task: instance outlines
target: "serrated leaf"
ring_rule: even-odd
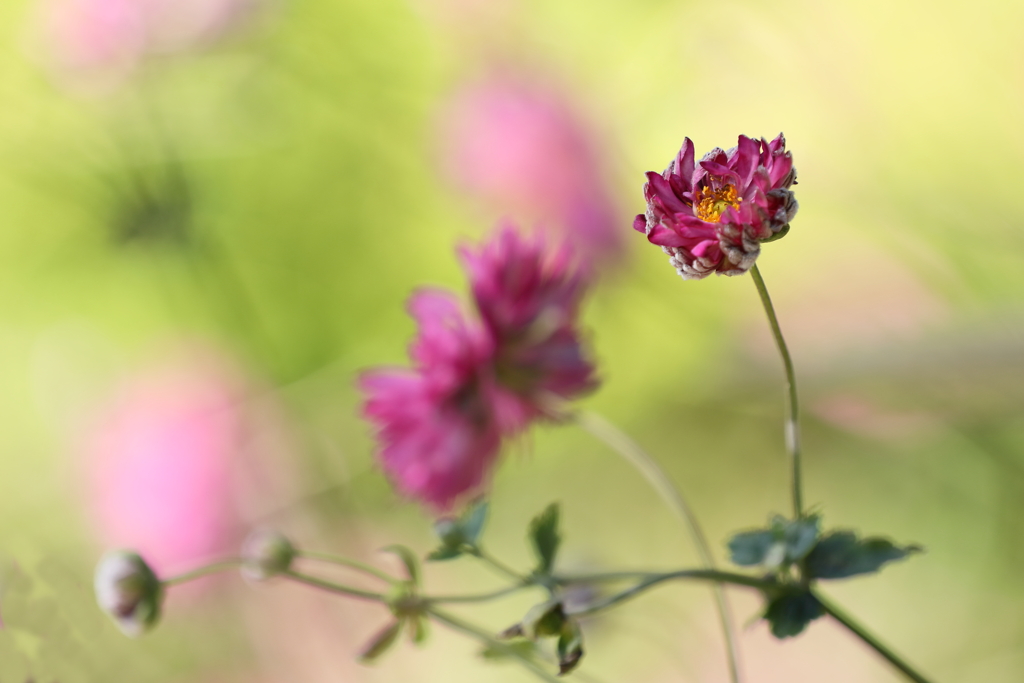
[[[877,537],[858,539],[855,533],[850,531],[835,531],[821,539],[806,557],[804,566],[808,577],[822,579],[840,579],[857,575],[877,572],[886,563],[903,559],[913,553],[922,550],[916,546],[899,547],[886,538]]]
[[[727,542],[731,561],[738,566],[754,566],[764,564],[772,548],[776,543],[776,534],[770,530],[756,530],[736,534]]]
[[[464,542],[472,545],[476,545],[487,519],[489,511],[489,505],[488,501],[481,499],[471,505],[463,514],[460,519],[460,525]]]
[[[553,503],[531,521],[529,529],[529,536],[538,560],[537,572],[541,574],[548,574],[552,569],[560,542],[559,528],[559,503]]]
[[[797,589],[777,596],[768,604],[764,617],[769,623],[772,634],[777,638],[781,639],[798,635],[804,630],[811,621],[824,615],[824,608],[814,595],[807,591]]]
[[[363,663],[371,663],[393,646],[396,641],[401,630],[402,624],[402,620],[396,620],[377,633],[359,655],[359,660]]]
[[[784,532],[785,552],[786,560],[790,562],[796,562],[804,558],[813,547],[820,535],[820,518],[816,515],[786,523]]]
[[[417,556],[408,548],[404,546],[395,544],[382,548],[382,552],[388,552],[397,555],[404,565],[406,569],[408,579],[416,586],[420,586],[420,579],[419,564]]]
[[[426,561],[443,561],[453,559],[461,556],[464,553],[458,548],[443,546],[429,553],[426,557]]]
[[[570,619],[565,622],[557,643],[557,653],[559,665],[559,676],[569,673],[577,667],[584,653],[582,646],[582,633],[580,627],[575,621]]]

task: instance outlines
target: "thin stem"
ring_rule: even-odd
[[[837,606],[826,599],[820,593],[814,592],[815,596],[828,614],[868,645],[911,680],[917,683],[931,683],[924,676],[916,671],[911,665],[867,631]]]
[[[475,603],[491,601],[520,591],[526,588],[530,587],[535,584],[520,584],[487,593],[470,595],[433,596],[424,599],[430,604],[451,603]]]
[[[549,672],[540,664],[532,658],[506,643],[499,640],[483,629],[460,619],[450,614],[431,607],[427,610],[429,615],[439,622],[455,630],[472,637],[492,648],[516,660],[541,680],[551,683],[562,683],[562,679]]]
[[[490,566],[506,576],[515,580],[523,585],[533,584],[533,582],[530,578],[518,572],[502,562],[479,546],[471,546],[468,553],[480,559]]]
[[[799,408],[794,367],[769,294],[758,268],[755,264],[750,270],[772,330],[773,335],[784,364],[787,384],[787,413],[785,427],[785,442],[791,458],[792,500],[795,518],[800,519],[803,515],[802,468],[799,423]]]
[[[236,569],[241,563],[241,559],[233,558],[209,564],[161,581],[165,587],[181,584],[208,575],[231,569]]]
[[[281,576],[300,583],[334,593],[356,598],[379,602],[385,602],[385,595],[331,582],[289,570],[281,573]]]
[[[359,561],[316,551],[300,550],[296,552],[297,556],[308,559],[343,566],[357,570],[380,579],[391,584],[396,582],[395,578],[372,566]]]
[[[589,412],[579,412],[574,417],[581,427],[606,444],[619,454],[641,474],[668,505],[685,523],[704,567],[709,570],[715,569],[715,564],[707,539],[695,514],[686,497],[660,466],[657,461],[624,432],[598,414]],[[724,637],[731,680],[735,683],[740,682],[739,656],[732,616],[724,589],[718,583],[711,586]]]
[[[670,580],[683,579],[712,581],[718,583],[725,583],[764,590],[777,586],[775,581],[768,579],[762,579],[734,573],[703,569],[701,570],[685,570],[649,575],[637,584],[572,613],[574,616],[589,615],[607,609],[641,594],[647,590],[659,584]],[[613,574],[604,576],[610,580],[621,580],[626,574]],[[595,578],[601,578],[600,574]]]

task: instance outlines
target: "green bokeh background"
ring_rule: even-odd
[[[413,328],[402,307],[409,290],[425,283],[464,289],[452,245],[483,235],[495,217],[448,186],[437,172],[436,118],[446,94],[497,63],[559,82],[600,135],[613,186],[630,239],[627,262],[593,291],[585,312],[605,384],[586,404],[624,426],[683,484],[713,540],[788,509],[780,366],[749,277],[683,282],[630,226],[646,170],[662,169],[686,135],[702,150],[784,130],[799,172],[799,214],[785,240],[766,246],[759,261],[794,353],[805,406],[806,499],[821,508],[827,523],[923,544],[928,552],[872,578],[836,583],[828,592],[937,681],[1018,682],[1024,674],[1024,236],[1024,127],[1024,5],[1006,2],[718,2],[535,0],[485,4],[283,0],[244,34],[204,54],[160,60],[137,88],[84,96],[65,90],[40,63],[29,2],[10,0],[0,4],[0,542],[7,567],[0,588],[0,681],[361,681],[526,681],[527,672],[477,659],[475,644],[437,628],[423,650],[404,644],[371,669],[354,664],[354,654],[385,621],[382,611],[283,585],[254,588],[228,580],[211,600],[170,602],[164,624],[139,642],[122,638],[91,603],[91,569],[101,550],[83,518],[70,447],[56,414],[68,403],[89,403],[117,368],[138,365],[170,337],[200,337],[230,351],[276,395],[296,434],[291,456],[301,494],[283,518],[308,543],[390,563],[373,549],[397,541],[424,552],[433,544],[428,516],[394,497],[376,469],[351,379],[360,368],[401,361]],[[492,551],[524,569],[530,559],[522,537],[529,518],[553,499],[563,504],[566,562],[575,567],[664,568],[697,563],[684,531],[636,474],[587,434],[571,426],[542,428],[510,453],[496,478],[488,538]],[[589,624],[580,681],[721,681],[726,675],[710,599],[703,587],[671,584]],[[824,620],[796,640],[775,644],[760,623],[742,631],[747,681],[898,681],[898,676]],[[427,568],[428,584],[440,592],[494,587],[497,578],[465,560]],[[462,613],[497,631],[517,620],[532,603],[528,596]],[[163,201],[147,208],[124,189],[139,181]],[[737,592],[733,602],[740,621],[758,613],[753,597]],[[180,170],[189,189],[170,191]]]

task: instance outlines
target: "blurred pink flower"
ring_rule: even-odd
[[[619,217],[602,166],[603,148],[566,100],[556,92],[500,78],[465,87],[454,94],[441,115],[441,143],[443,168],[459,187],[490,205],[496,212],[523,221],[561,230],[574,249],[586,257],[583,262],[621,258],[622,246]]]
[[[593,364],[585,357],[577,327],[578,308],[586,283],[567,246],[554,247],[539,235],[530,239],[522,236],[511,226],[505,226],[488,242],[475,251],[467,247],[460,248],[461,259],[468,275],[476,307],[495,347],[493,362],[497,385],[494,401],[496,416],[503,431],[511,435],[523,429],[532,420],[552,413],[549,398],[571,399],[596,387]]]
[[[43,38],[59,69],[74,74],[102,75],[115,80],[126,75],[136,68],[146,57],[196,48],[220,37],[235,26],[254,6],[258,0],[48,0],[43,7]]]
[[[484,329],[466,320],[454,297],[444,292],[423,290],[414,294],[409,301],[409,311],[419,324],[419,336],[410,349],[415,369],[381,369],[364,372],[358,383],[367,396],[362,414],[378,426],[378,436],[382,443],[379,454],[381,464],[397,489],[403,494],[427,504],[439,511],[448,510],[461,495],[479,489],[484,483],[499,453],[500,435],[489,405],[484,397],[483,385],[492,381],[488,371],[493,344]]]
[[[413,369],[381,369],[365,372],[358,381],[366,399],[362,414],[378,427],[381,465],[400,492],[443,512],[485,486],[499,454],[501,438],[517,435],[536,419],[555,416],[559,400],[573,398],[595,387],[594,366],[585,359],[576,325],[577,310],[584,283],[565,249],[552,249],[540,236],[528,241],[510,227],[505,227],[476,252],[464,246],[460,254],[470,277],[479,319],[468,319],[452,294],[423,290],[412,296],[408,309],[419,325],[419,335],[410,348]]]
[[[241,453],[245,431],[242,386],[221,362],[208,358],[168,366],[131,378],[112,401],[102,409],[87,436],[85,447],[89,477],[91,512],[102,542],[109,547],[130,547],[146,557],[158,573],[232,550],[240,522],[236,496],[237,460]]]
[[[781,134],[771,142],[739,136],[738,145],[727,152],[716,147],[695,165],[694,144],[687,138],[677,156],[662,174],[648,172],[644,190],[648,210],[634,219],[634,229],[646,234],[650,242],[660,246],[670,257],[670,262],[684,279],[701,279],[714,272],[726,275],[739,275],[750,269],[760,252],[760,243],[784,235],[799,206],[790,188],[795,182],[796,174],[790,153],[786,151],[784,138]]]

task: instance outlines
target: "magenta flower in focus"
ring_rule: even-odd
[[[502,438],[519,435],[533,420],[555,416],[556,404],[596,387],[593,365],[585,358],[575,320],[583,285],[582,277],[572,265],[567,249],[550,250],[542,238],[526,239],[507,226],[477,252],[464,247],[460,254],[469,273],[479,318],[469,318],[450,293],[422,289],[410,299],[409,309],[420,330],[410,349],[412,369],[378,369],[365,372],[358,382],[366,397],[362,414],[376,425],[380,442],[379,461],[395,486],[403,495],[419,500],[439,512],[448,511],[461,500],[485,487],[498,458]]]
[[[462,190],[482,201],[494,214],[549,227],[574,244],[574,249],[586,257],[582,262],[618,260],[622,257],[621,219],[603,165],[606,144],[598,140],[562,93],[500,77],[464,87],[455,93],[443,112],[440,129],[441,161],[449,177]]]
[[[694,145],[688,137],[676,158],[662,174],[648,172],[644,190],[648,210],[634,219],[634,229],[646,233],[650,242],[660,246],[670,257],[670,262],[684,279],[701,279],[710,274],[739,275],[750,269],[760,252],[760,243],[784,236],[799,206],[790,188],[795,182],[796,174],[790,153],[786,151],[784,138],[781,134],[771,142],[739,136],[737,146],[727,151],[715,148],[695,164]]]

